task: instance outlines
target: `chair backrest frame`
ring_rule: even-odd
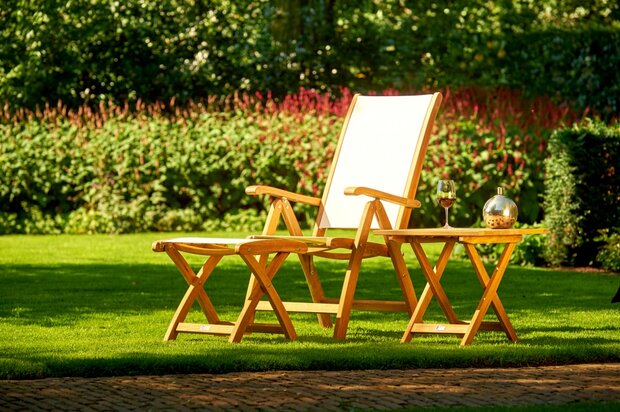
[[[385,191],[411,199],[415,198],[421,173],[423,160],[425,156],[435,120],[442,98],[440,93],[411,96],[362,96],[358,94],[354,96],[344,121],[313,230],[314,235],[322,236],[328,228],[356,229],[359,225],[364,203],[370,199],[354,199],[358,196],[344,196],[344,186],[363,186]],[[393,228],[407,228],[411,213],[411,209],[385,204]],[[384,169],[395,169],[400,176],[384,176]],[[334,212],[334,203],[344,204],[344,210]],[[401,147],[386,147],[389,143],[401,145]],[[352,168],[353,174],[349,171],[341,169]],[[374,164],[375,159],[383,165]],[[408,113],[409,108],[417,112]],[[378,227],[376,220],[372,226]],[[355,148],[350,145],[364,146]],[[392,188],[385,189],[384,184]],[[410,115],[409,119],[401,118]]]

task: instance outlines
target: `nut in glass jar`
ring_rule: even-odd
[[[518,208],[514,201],[504,196],[502,187],[497,187],[497,194],[488,200],[483,207],[483,220],[488,227],[494,229],[502,229],[511,228],[516,221],[518,214]]]

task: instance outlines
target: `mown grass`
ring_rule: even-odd
[[[618,410],[619,402],[601,403],[593,403],[583,402],[585,403],[548,405],[543,404],[533,405],[503,406],[457,407],[434,408],[424,409],[427,412],[443,412],[447,411],[456,412],[483,412],[491,410],[495,412],[581,412],[608,411],[610,412]],[[402,411],[419,411],[421,408],[414,408],[412,409],[405,409]]]
[[[114,236],[5,236],[0,238],[0,378],[28,378],[54,376],[90,376],[285,369],[335,369],[511,366],[620,361],[620,330],[618,308],[609,302],[618,287],[619,276],[606,273],[590,273],[510,266],[500,289],[500,295],[520,338],[517,343],[509,343],[502,333],[481,331],[470,346],[461,349],[455,336],[418,336],[409,344],[398,343],[409,318],[404,314],[353,312],[347,341],[338,342],[331,340],[331,331],[319,328],[314,315],[292,315],[300,340],[291,343],[279,335],[252,334],[237,345],[230,344],[222,337],[181,334],[176,341],[163,342],[162,338],[177,304],[186,290],[186,284],[165,254],[150,252],[150,242],[170,234],[138,234]],[[224,259],[208,284],[209,293],[223,318],[235,319],[245,292],[249,273],[239,258],[229,257]],[[482,292],[467,261],[453,259],[442,280],[458,314],[465,319],[470,316]],[[365,263],[358,287],[358,297],[398,299],[400,293],[388,260],[373,259]],[[306,298],[308,293],[296,259],[292,256],[274,281],[284,299]],[[338,296],[345,263],[320,260],[318,264],[327,294]],[[403,247],[419,295],[424,283],[411,252]],[[432,304],[427,320],[442,319],[438,307]],[[202,322],[201,312],[190,313],[190,320]],[[191,259],[192,264],[200,264],[200,259]],[[431,255],[436,255],[437,249],[429,249]]]

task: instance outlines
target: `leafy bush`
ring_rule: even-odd
[[[601,236],[594,239],[603,243],[598,252],[597,257],[597,261],[601,266],[607,270],[615,272],[620,272],[620,233],[612,233],[608,230],[601,230]]]
[[[334,120],[342,117],[346,105],[315,93],[303,91],[276,106],[273,100],[245,95],[213,103],[213,111],[202,104],[182,108],[171,106],[165,116],[160,105],[143,106],[138,112],[130,112],[124,107],[102,105],[96,114],[85,109],[75,112],[62,108],[49,108],[39,115],[23,112],[23,118],[15,118],[13,123],[0,125],[0,200],[0,233],[99,232],[109,233],[155,230],[198,230],[226,226],[231,229],[255,228],[262,220],[255,210],[264,210],[266,200],[245,195],[243,189],[250,184],[266,183],[316,195],[333,151],[337,128],[332,127]],[[351,97],[344,94],[347,104]]]
[[[602,242],[598,240],[600,230],[620,227],[620,196],[617,191],[620,186],[620,175],[616,170],[620,161],[620,126],[609,127],[599,122],[586,122],[582,124],[556,131],[552,136],[549,146],[549,157],[546,162],[545,197],[545,220],[552,233],[550,237],[547,260],[554,265],[566,264],[576,266],[590,265],[594,263]]]
[[[262,54],[271,57],[268,24],[264,15],[266,0],[217,1],[209,4],[168,0],[154,2],[142,0],[104,1],[76,0],[72,2],[11,0],[4,3],[0,13],[3,23],[0,34],[0,98],[19,106],[31,108],[60,100],[74,108],[85,103],[113,100],[117,102],[129,101],[133,104],[142,99],[151,102],[176,98],[185,101],[191,97],[201,97],[207,94],[226,94],[238,89],[247,89],[251,78],[264,85],[265,80],[259,68]]]
[[[620,29],[607,26],[589,25],[584,27],[574,28],[553,28],[542,31],[535,31],[514,35],[507,46],[507,55],[512,57],[504,61],[502,65],[507,75],[505,80],[507,85],[543,95],[565,98],[579,108],[593,108],[608,118],[616,116],[620,109],[620,80],[617,69],[620,65]]]
[[[541,235],[525,235],[520,243],[516,245],[515,249],[511,258],[512,263],[524,266],[542,266],[546,265],[545,254],[545,250],[547,246],[546,237]],[[543,226],[539,224],[529,226],[527,225],[523,225],[517,226],[524,228],[533,227],[538,228]]]
[[[181,106],[174,104],[137,104],[137,110],[129,110],[127,105],[101,104],[96,112],[85,106],[75,112],[61,105],[37,112],[2,110],[0,129],[0,233],[74,233],[230,229],[260,229],[268,200],[245,195],[244,187],[254,184],[268,184],[311,195],[321,195],[342,121],[352,96],[345,89],[338,99],[326,94],[302,90],[277,102],[269,96],[241,94]],[[451,214],[454,224],[469,226],[479,221],[483,204],[501,183],[520,206],[522,223],[533,223],[541,217],[538,199],[542,193],[541,166],[546,153],[545,139],[553,125],[574,120],[575,115],[543,100],[524,100],[517,93],[498,90],[488,95],[473,90],[447,91],[428,152],[417,196],[423,203],[422,210],[413,214],[415,226],[438,226],[441,212],[434,199],[434,186],[440,177],[450,176],[458,182],[459,198]],[[310,223],[314,217],[312,208],[297,209],[302,222]]]
[[[434,198],[436,181],[441,178],[451,178],[457,182],[457,201],[452,208],[451,221],[453,225],[471,226],[481,221],[484,202],[497,193],[497,187],[502,185],[507,196],[513,199],[519,207],[519,221],[528,224],[538,222],[543,218],[540,200],[544,190],[543,179],[543,162],[547,155],[547,142],[553,129],[562,124],[570,124],[579,118],[565,107],[557,107],[544,99],[525,99],[518,93],[506,90],[463,89],[453,92],[447,91],[437,123],[437,130],[430,143],[417,197],[423,202],[422,211],[425,221],[414,226],[438,226],[443,215]]]

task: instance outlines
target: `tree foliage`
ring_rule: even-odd
[[[583,108],[589,106],[606,114],[618,111],[620,51],[620,5],[607,1],[508,0],[496,1],[436,0],[425,3],[401,0],[368,0],[352,2],[340,0],[163,0],[155,2],[144,0],[46,0],[34,3],[28,0],[4,0],[0,13],[0,98],[14,107],[32,108],[61,100],[72,107],[104,101],[122,102],[184,100],[239,91],[271,91],[278,97],[303,87],[336,93],[344,86],[361,91],[396,88],[402,91],[463,85],[504,86],[573,102]]]

